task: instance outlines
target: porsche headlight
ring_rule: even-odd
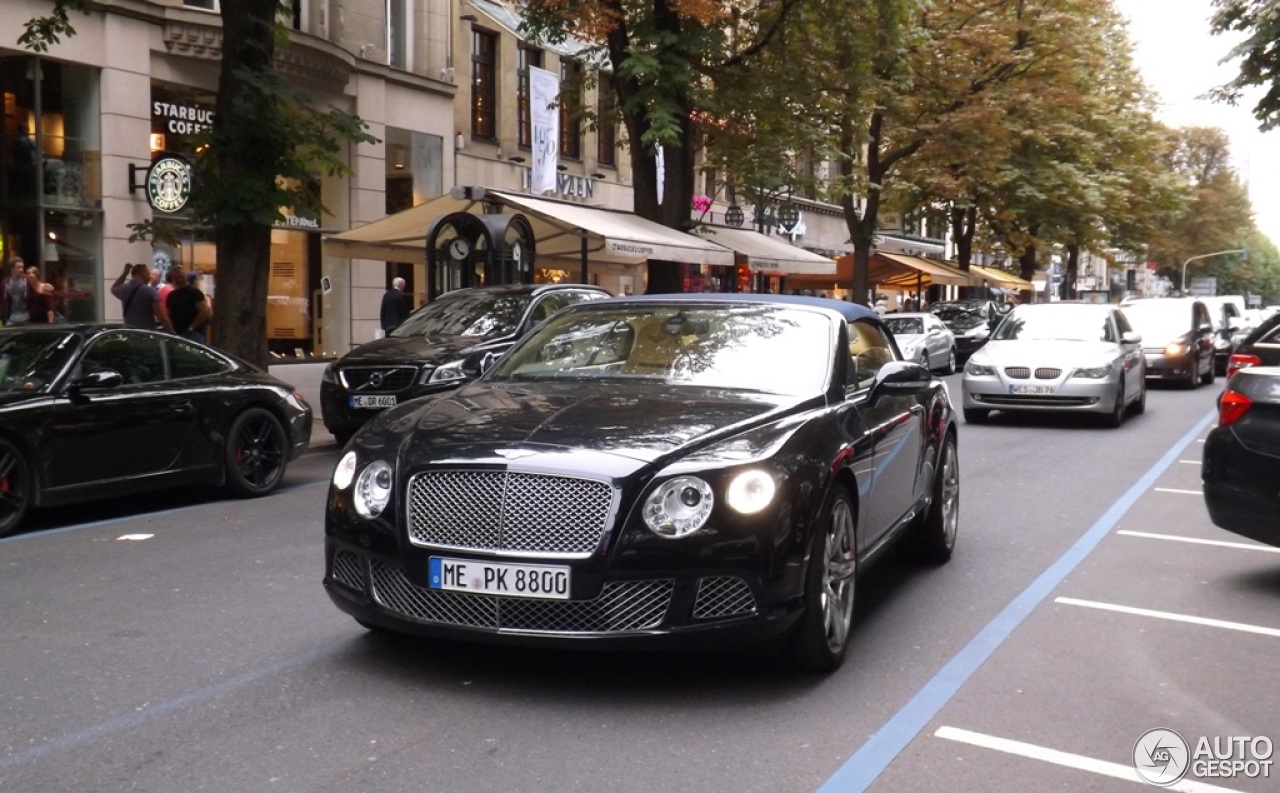
[[[355,476],[357,461],[356,452],[352,451],[346,453],[339,461],[335,469],[332,480],[334,486],[341,490],[349,487],[354,480]]]
[[[996,373],[994,367],[987,365],[981,364],[971,360],[966,364],[965,373],[972,376],[994,376]]]
[[[742,472],[731,480],[725,494],[726,504],[737,512],[746,515],[755,514],[766,508],[772,501],[776,492],[776,482],[767,472],[753,469]]]
[[[668,480],[655,489],[646,500],[643,510],[643,519],[648,528],[659,536],[670,538],[684,537],[700,529],[708,520],[714,504],[714,497],[710,485],[701,478],[682,476]]]
[[[430,374],[429,383],[441,383],[464,380],[466,376],[463,370],[463,360],[457,360],[438,367]]]
[[[1107,377],[1112,370],[1112,364],[1108,363],[1098,367],[1077,369],[1073,375],[1075,377],[1089,379],[1101,379]]]
[[[381,514],[390,500],[393,482],[393,473],[391,465],[381,460],[375,460],[363,469],[356,478],[353,499],[357,513],[364,518],[374,518]]]

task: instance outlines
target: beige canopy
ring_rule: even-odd
[[[778,238],[765,235],[752,230],[719,226],[706,226],[698,233],[705,234],[706,238],[747,257],[749,271],[767,274],[788,276],[793,275],[835,276],[837,269],[836,261],[788,243]]]

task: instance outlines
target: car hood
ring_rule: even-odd
[[[480,339],[461,337],[430,338],[422,336],[388,337],[367,343],[346,354],[339,362],[340,366],[357,364],[372,365],[399,363],[407,361],[427,363],[444,363],[488,347],[509,342],[509,337]]]
[[[975,356],[980,363],[987,363],[997,366],[1052,366],[1062,368],[1095,366],[1114,359],[1117,354],[1116,345],[1106,342],[990,340]]]
[[[906,334],[898,333],[894,335],[900,346],[901,347],[918,343],[925,338],[923,334]]]
[[[489,384],[480,380],[451,393],[386,412],[359,437],[368,445],[386,441],[398,443],[405,462],[411,466],[446,460],[502,463],[535,455],[613,458],[597,472],[619,475],[642,464],[657,463],[826,402],[821,394],[803,397],[708,389],[674,388],[661,384],[628,385],[588,383]]]

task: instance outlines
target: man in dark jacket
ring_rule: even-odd
[[[388,289],[382,298],[380,314],[380,325],[385,334],[389,332],[404,321],[410,313],[410,305],[409,296],[404,293],[406,282],[404,278],[397,277],[392,280],[392,288]]]

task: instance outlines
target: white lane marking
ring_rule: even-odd
[[[152,538],[156,535],[152,534],[138,533],[140,534],[126,534],[116,538],[119,541],[144,541]]]
[[[1202,461],[1198,460],[1179,460],[1178,462],[1182,464],[1202,465]]]
[[[1056,603],[1154,618],[1263,635],[1280,638],[1280,629],[1249,624],[1232,622],[1181,614],[1071,598],[1060,597],[1055,599]]]
[[[1183,489],[1156,487],[1153,491],[1160,492],[1193,495],[1203,495],[1203,491]]]
[[[936,737],[1084,771],[1145,785],[1132,765],[1127,765],[1100,760],[1086,756],[1052,749],[1028,743],[998,737],[942,725],[934,734]],[[1192,780],[1184,779],[1162,789],[1184,793],[1236,793],[1233,790]]]
[[[1256,544],[1213,540],[1143,532],[1127,530],[1118,530],[1117,534],[1142,538],[1163,540],[1238,549],[1276,553],[1280,553],[1280,548]]]
[[[1200,443],[1202,444],[1206,442],[1206,439],[1197,439],[1196,443]]]

